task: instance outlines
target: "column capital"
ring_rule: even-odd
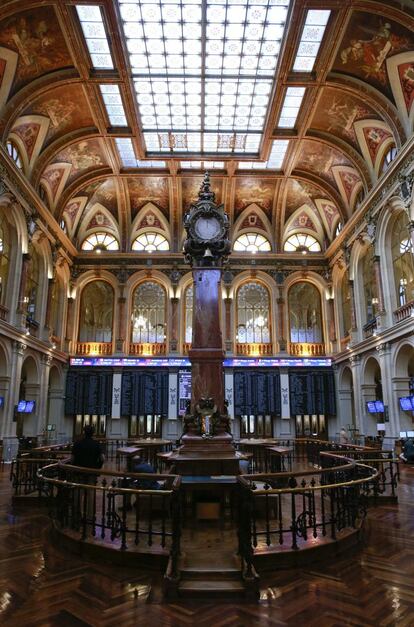
[[[23,355],[27,348],[27,345],[22,342],[15,340],[13,343],[13,349],[14,353],[21,355]]]

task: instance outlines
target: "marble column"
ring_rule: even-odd
[[[364,433],[365,425],[364,417],[365,415],[365,411],[362,406],[361,381],[361,363],[359,355],[350,355],[349,362],[352,373],[352,380],[354,395],[355,425],[355,426],[362,435]],[[347,419],[347,417],[341,414],[341,425]]]
[[[224,298],[225,312],[225,348],[226,352],[232,352],[233,346],[233,341],[231,329],[231,314],[232,298],[228,297]]]
[[[179,320],[178,311],[179,299],[176,297],[171,297],[170,301],[171,307],[171,316],[170,321],[169,336],[170,352],[177,352],[178,348],[179,329],[178,328]]]
[[[118,353],[128,352],[124,349],[126,349],[126,298],[122,295],[118,299],[118,336],[116,340],[116,344],[115,351]],[[120,286],[121,292],[123,294],[123,288],[124,287]]]
[[[49,375],[52,362],[52,356],[48,354],[41,354],[41,366],[39,384],[39,394],[38,392],[39,399],[37,405],[36,412],[37,418],[36,431],[33,435],[45,433],[48,417],[48,407],[49,385]]]
[[[378,314],[382,315],[385,313],[384,302],[384,296],[381,277],[381,271],[380,256],[374,256],[374,273],[375,279],[376,289],[378,300]]]
[[[18,317],[17,321],[21,327],[25,328],[26,324],[26,309],[25,294],[26,290],[27,282],[28,269],[30,261],[30,255],[24,252],[23,257],[21,274],[20,279],[19,293],[18,300],[17,311]]]
[[[66,327],[65,350],[70,353],[73,349],[72,344],[75,343],[76,345],[76,340],[73,339],[74,331],[75,304],[75,298],[70,297],[66,300],[68,301],[67,310],[67,322]]]
[[[9,392],[5,400],[5,406],[3,412],[4,420],[2,423],[2,437],[7,436],[11,437],[16,435],[16,428],[17,424],[14,420],[14,409],[18,402],[19,398],[21,375],[22,366],[27,345],[19,341],[14,341],[12,347],[12,357],[10,371],[10,379]]]
[[[286,346],[285,323],[285,299],[281,296],[279,296],[276,301],[277,305],[277,339],[279,346],[279,352],[286,352]]]

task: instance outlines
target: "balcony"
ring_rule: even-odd
[[[398,323],[409,318],[414,317],[414,300],[413,300],[403,305],[396,310],[394,312],[394,323]]]
[[[166,355],[166,343],[131,343],[129,347],[129,354],[137,356],[162,356]]]
[[[345,337],[340,339],[340,349],[341,351],[345,351],[348,347],[350,343],[351,339],[350,335],[348,335]]]
[[[7,319],[8,309],[2,305],[0,305],[0,320],[7,321]]]
[[[374,318],[369,321],[363,326],[364,338],[369,338],[376,335],[377,329],[377,320],[378,319]]]
[[[188,355],[190,350],[192,346],[191,342],[184,342],[182,346],[182,351],[184,355]]]
[[[111,355],[113,351],[113,346],[112,342],[77,342],[76,347],[76,355],[89,355],[98,356]]]
[[[324,356],[326,353],[325,343],[309,343],[303,342],[295,343],[291,342],[289,345],[289,354],[294,356],[303,357],[313,357]]]
[[[249,356],[254,357],[269,356],[273,354],[273,347],[272,343],[236,343],[236,355]]]

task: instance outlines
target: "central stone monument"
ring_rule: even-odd
[[[189,353],[192,371],[191,401],[187,406],[180,448],[169,456],[176,472],[185,475],[202,475],[239,474],[239,461],[246,457],[236,452],[232,440],[230,421],[224,396],[224,381],[223,364],[224,354],[220,324],[221,284],[222,266],[230,251],[229,230],[229,221],[222,205],[215,205],[215,196],[210,187],[209,173],[206,173],[199,194],[198,202],[192,204],[184,219],[184,225],[187,235],[184,245],[184,249],[186,261],[191,264],[193,276],[193,318],[192,347]]]

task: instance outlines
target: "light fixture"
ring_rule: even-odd
[[[28,327],[25,332],[25,335],[28,336],[30,335],[30,331]]]

